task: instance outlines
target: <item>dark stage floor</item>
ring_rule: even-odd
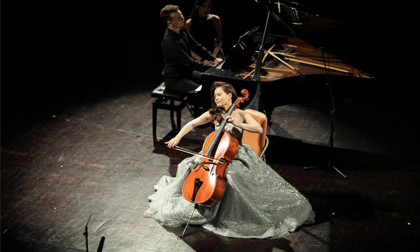
[[[285,238],[275,240],[233,239],[218,236],[206,231],[200,232],[181,240],[176,239],[184,228],[170,228],[162,226],[152,219],[144,219],[142,215],[148,206],[148,195],[153,194],[153,186],[162,175],[174,175],[178,163],[189,155],[166,149],[161,141],[154,146],[152,134],[152,102],[150,92],[157,83],[144,83],[138,88],[115,87],[102,94],[92,93],[80,98],[46,99],[27,103],[3,113],[1,157],[1,213],[2,251],[86,251],[85,228],[89,218],[88,229],[89,251],[96,251],[102,237],[105,237],[103,251],[363,251],[415,251],[419,238],[420,206],[418,198],[420,192],[419,139],[419,124],[411,114],[405,114],[399,109],[360,106],[350,103],[338,103],[337,108],[338,120],[335,130],[335,160],[341,171],[350,178],[346,179],[332,169],[302,170],[303,166],[327,163],[330,151],[327,147],[330,125],[328,102],[292,104],[275,108],[268,134],[270,143],[267,153],[267,163],[309,199],[317,216],[315,224],[302,227]],[[211,127],[199,128],[187,135],[182,143],[184,147],[198,150]],[[172,137],[168,112],[160,111],[158,117],[157,135],[160,140]],[[182,125],[192,118],[187,109],[183,109]]]

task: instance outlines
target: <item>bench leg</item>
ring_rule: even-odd
[[[177,131],[178,133],[181,129],[181,112],[183,107],[181,107],[177,109]]]
[[[171,99],[170,104],[172,108],[170,110],[171,124],[173,130],[177,129],[176,128],[175,122],[174,119],[174,109],[172,109],[176,106],[174,106],[174,101],[172,100]]]
[[[153,110],[153,136],[154,142],[157,142],[157,138],[156,134],[157,128],[157,117],[158,109],[169,110],[170,110],[170,115],[172,130],[175,131],[175,129],[178,133],[181,129],[181,114],[182,110],[186,105],[185,101],[180,103],[182,104],[177,105],[176,106],[174,101],[170,100],[170,104],[163,104],[162,105],[161,100],[157,100],[152,104]],[[176,124],[174,114],[176,111]]]
[[[157,123],[157,105],[155,101],[153,104],[153,138],[156,139],[156,129],[157,125],[156,127]]]
[[[199,113],[199,106],[195,105],[197,106],[194,106],[194,118],[196,118],[200,116]]]

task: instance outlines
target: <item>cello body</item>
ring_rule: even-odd
[[[183,188],[183,197],[187,200],[203,207],[214,207],[222,198],[224,193],[226,181],[226,169],[233,160],[237,153],[239,148],[239,141],[224,129],[227,122],[225,118],[218,129],[218,130],[211,133],[206,139],[203,146],[203,151],[204,155],[199,163],[190,173],[184,183]],[[239,107],[239,103],[243,102],[249,97],[249,92],[244,89],[241,93],[245,97],[238,97],[237,99],[232,105],[226,115],[227,116],[231,115],[234,109]]]
[[[238,152],[239,144],[238,140],[229,133],[224,128],[221,136],[217,141],[217,148],[213,148],[210,155],[217,160],[223,160],[229,162],[208,161],[208,158],[203,157],[198,165],[192,171],[184,183],[183,192],[184,198],[201,206],[206,207],[214,207],[222,198],[224,193],[226,180],[226,169],[228,165],[233,159]],[[206,139],[203,146],[203,152],[206,152],[211,142],[214,138],[217,132],[213,131]],[[197,190],[194,199],[195,182],[197,178],[202,182]]]

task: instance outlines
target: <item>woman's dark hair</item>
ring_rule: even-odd
[[[199,7],[203,5],[203,3],[207,1],[208,0],[195,0],[191,13],[189,17],[190,20],[191,18],[191,20],[196,17],[198,16],[198,10],[197,6],[199,6]],[[210,1],[213,5],[213,1],[211,0]]]
[[[217,107],[217,105],[215,102],[214,92],[218,87],[222,87],[223,91],[227,94],[232,94],[232,103],[235,102],[238,96],[237,95],[235,89],[231,84],[224,82],[214,82],[211,86],[210,90],[211,94],[211,102],[212,108],[208,110],[212,118],[212,122],[217,122],[220,124],[223,120],[224,119],[222,115],[223,112],[228,112],[223,110],[223,108]]]

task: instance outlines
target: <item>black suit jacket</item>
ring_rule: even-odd
[[[212,61],[217,58],[213,55],[198,42],[197,43],[184,26],[181,30],[179,34],[172,30],[167,28],[163,38],[162,45],[164,60],[164,78],[165,84],[167,87],[183,78],[191,79],[191,75],[194,70],[202,72],[214,66],[195,60],[191,55],[191,50],[203,58]]]

